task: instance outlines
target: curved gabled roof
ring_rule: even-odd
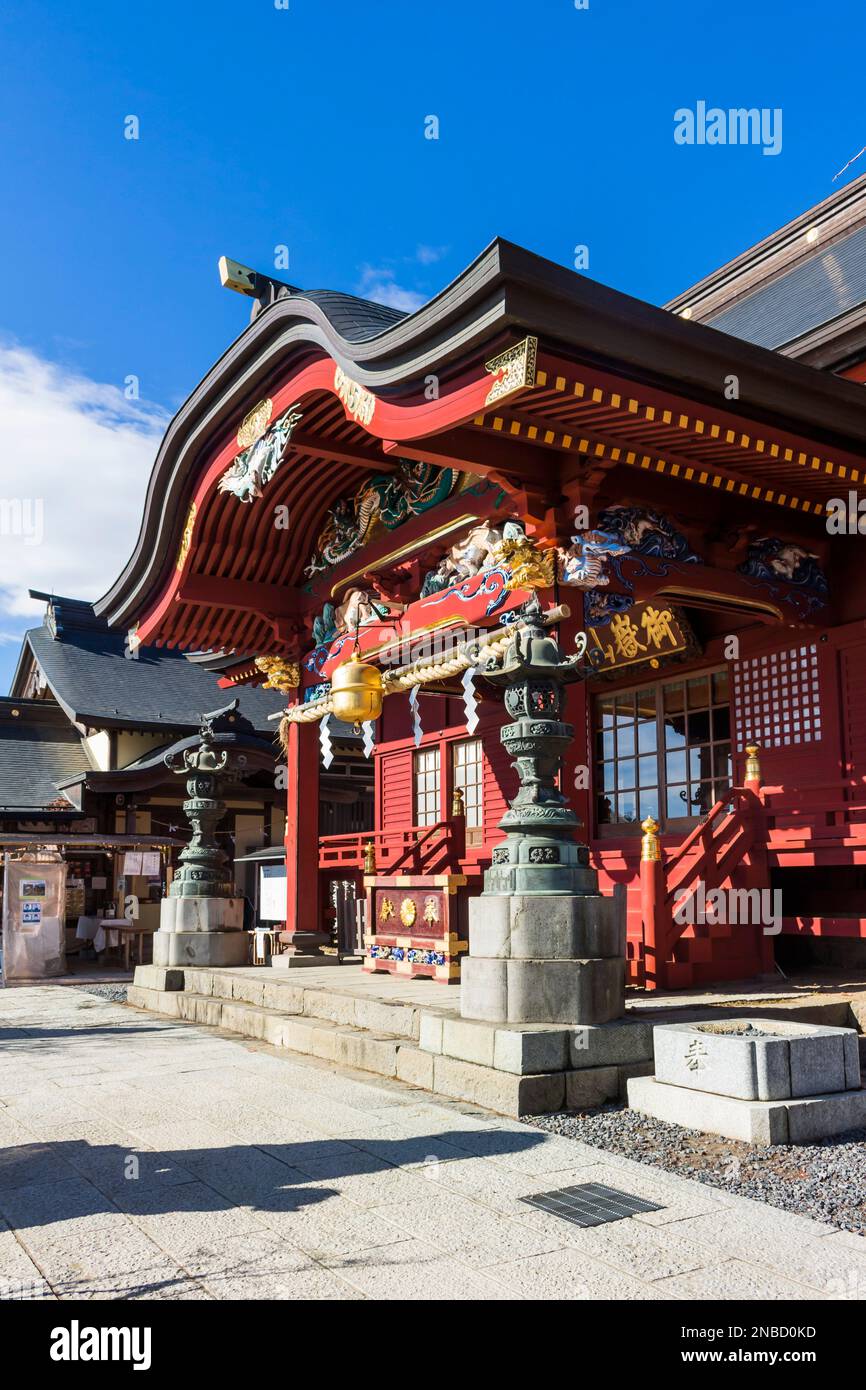
[[[132,557],[112,588],[94,607],[114,625],[130,626],[165,593],[197,477],[229,444],[250,407],[306,363],[329,361],[384,403],[416,404],[423,399],[424,376],[434,372],[442,390],[453,389],[466,371],[527,332],[572,358],[719,408],[725,380],[733,374],[749,386],[738,403],[739,415],[757,421],[782,419],[789,428],[861,457],[866,449],[866,413],[860,388],[609,288],[498,238],[442,292],[416,311],[406,315],[340,294],[283,290],[263,308],[202,381],[169,425],[150,478],[141,530]],[[319,468],[313,444],[296,455],[307,472],[308,505],[303,514],[304,544],[312,545],[318,521],[351,479],[363,480],[358,468]],[[370,452],[369,472],[383,459],[381,440],[367,432],[334,400],[339,412],[325,421],[329,432],[338,427],[340,445]],[[241,507],[231,537],[224,535],[218,544],[249,545],[239,534],[252,509]]]
[[[331,326],[348,342],[360,345],[379,335],[407,316],[405,312],[391,307],[344,293],[327,290],[315,290],[294,293],[295,300],[305,299],[321,308]]]

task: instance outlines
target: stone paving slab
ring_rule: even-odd
[[[357,1300],[458,1299],[858,1299],[866,1296],[866,1241],[818,1223],[404,1085],[311,1057],[278,1054],[264,1043],[231,1039],[199,1025],[161,1021],[63,987],[41,986],[0,992],[0,1298]],[[586,1181],[608,1183],[660,1203],[661,1209],[587,1231],[521,1203],[521,1197]]]

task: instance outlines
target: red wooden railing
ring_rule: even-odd
[[[866,827],[866,780],[848,777],[821,783],[811,783],[802,787],[767,786],[762,789],[762,796],[767,810],[769,829],[818,828],[855,827],[863,832]],[[782,826],[781,822],[791,822]]]
[[[368,845],[373,844],[376,872],[383,874],[400,874],[425,875],[448,872],[458,872],[465,853],[465,819],[456,815],[453,819],[426,826],[417,826],[394,830],[381,830],[321,837],[319,841],[319,867],[333,876],[341,871],[364,871]]]
[[[660,850],[642,853],[640,870],[644,945],[645,986],[649,991],[666,987],[669,960],[677,943],[689,926],[688,922],[674,920],[674,909],[694,896],[701,881],[707,891],[718,888],[732,875],[756,845],[766,846],[766,825],[762,803],[755,786],[729,787],[665,863]]]

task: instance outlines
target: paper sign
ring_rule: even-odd
[[[161,869],[160,856],[158,852],[144,852],[141,857],[142,861],[141,872],[143,876],[151,878],[157,878],[161,876]]]
[[[139,851],[127,851],[124,857],[124,866],[123,871],[125,876],[132,876],[141,875],[142,871],[142,853]]]
[[[286,869],[283,864],[260,867],[259,919],[263,921],[284,921],[286,917]]]

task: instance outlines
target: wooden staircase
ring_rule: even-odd
[[[716,981],[747,978],[772,967],[772,946],[757,913],[750,911],[746,921],[735,920],[738,906],[746,907],[745,893],[770,889],[766,821],[757,779],[752,779],[743,787],[730,787],[666,862],[658,838],[658,825],[651,817],[644,821],[639,887],[642,952],[632,951],[629,963],[629,982],[650,989],[685,989]],[[715,896],[718,889],[724,894],[720,911]]]

